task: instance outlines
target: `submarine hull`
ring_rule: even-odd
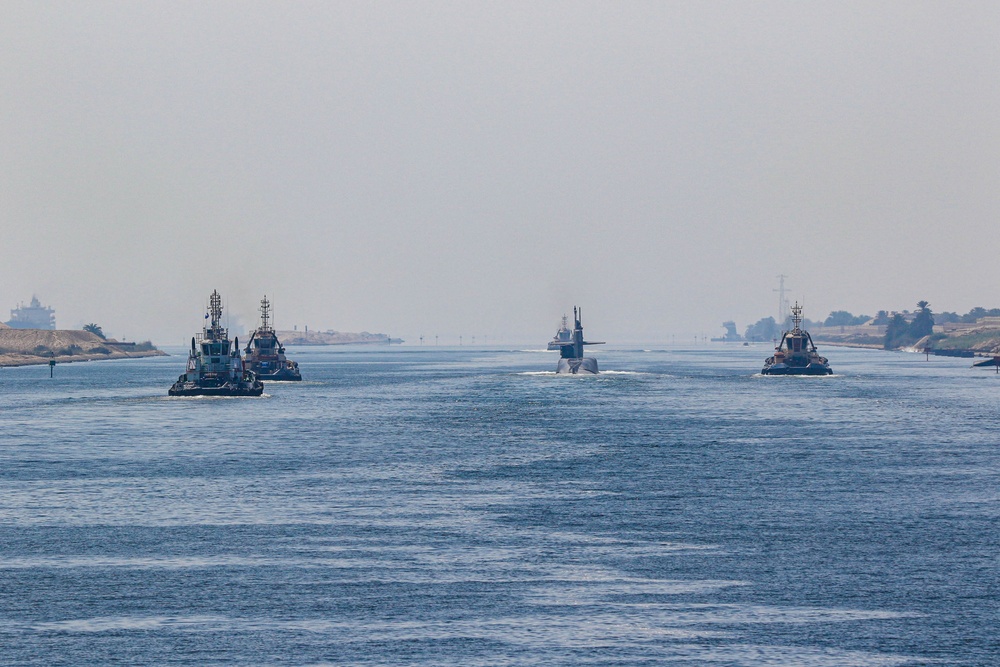
[[[242,387],[223,386],[221,387],[201,387],[197,386],[187,387],[172,386],[168,391],[168,396],[212,396],[235,397],[254,397],[261,396],[263,392],[263,384],[258,386]]]
[[[599,374],[597,358],[560,358],[558,364],[556,374]]]

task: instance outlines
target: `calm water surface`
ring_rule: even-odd
[[[52,380],[46,367],[0,368],[0,663],[7,665],[798,665],[821,666],[1000,665],[1000,470],[999,377],[960,360],[826,347],[837,376],[820,379],[756,376],[768,347],[717,347],[595,350],[606,373],[596,377],[554,377],[555,353],[495,348],[299,348],[293,350],[306,382],[270,384],[260,399],[167,398],[166,389],[183,370],[184,357],[59,365]]]

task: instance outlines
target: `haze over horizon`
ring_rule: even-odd
[[[181,344],[199,329],[207,295],[219,289],[233,318],[252,326],[263,293],[273,300],[278,327],[382,332],[407,339],[470,336],[543,343],[574,304],[582,306],[588,335],[611,343],[722,334],[721,321],[735,319],[740,330],[777,310],[777,274],[786,274],[790,298],[804,300],[810,320],[840,309],[873,315],[880,309],[911,309],[922,298],[936,311],[1000,306],[1000,268],[981,247],[992,240],[1000,203],[1000,39],[1000,6],[995,3],[592,3],[373,3],[11,2],[0,25],[0,215],[4,239],[0,281],[0,315],[35,294],[54,309],[61,329],[96,321],[111,335]]]

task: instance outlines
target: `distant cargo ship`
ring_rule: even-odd
[[[11,318],[6,324],[10,327],[16,329],[31,329],[52,330],[56,329],[54,310],[49,307],[42,306],[37,297],[33,295],[29,305],[20,304],[17,308],[10,310]]]
[[[562,317],[561,325],[554,337],[547,345],[547,350],[560,350],[564,344],[572,344],[572,331],[568,326],[568,317],[564,314]]]

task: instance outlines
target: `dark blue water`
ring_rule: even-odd
[[[769,665],[848,666],[1000,664],[1000,425],[996,420],[1000,377],[959,360],[828,347],[834,378],[756,377],[768,349],[718,346],[694,349],[600,350],[601,377],[554,377],[555,353],[441,348],[303,348],[292,350],[307,382],[270,385],[262,399],[167,399],[165,390],[183,369],[184,356],[57,366],[0,369],[0,663],[7,665]]]

